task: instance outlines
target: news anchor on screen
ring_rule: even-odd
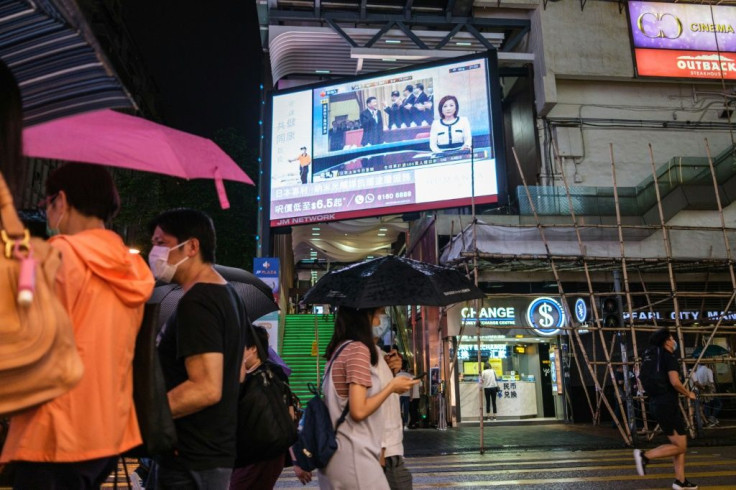
[[[367,97],[366,104],[366,109],[360,113],[360,121],[363,132],[361,140],[361,146],[380,144],[383,140],[383,121],[381,112],[378,109],[378,102],[375,96]]]
[[[442,97],[438,105],[439,118],[433,121],[430,131],[430,148],[433,153],[439,153],[451,150],[468,150],[472,149],[472,135],[469,120],[463,116],[458,116],[459,106],[456,96],[450,95]]]

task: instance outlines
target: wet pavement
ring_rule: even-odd
[[[578,450],[619,449],[627,447],[618,431],[608,426],[595,426],[589,423],[583,424],[569,424],[553,421],[538,423],[500,422],[486,422],[484,430],[484,446],[485,450],[543,449]],[[480,452],[480,428],[476,425],[449,428],[445,431],[434,429],[409,429],[404,432],[404,446],[406,456],[425,456],[474,452]],[[724,420],[723,428],[704,429],[702,435],[688,441],[689,447],[729,446],[736,445],[736,423],[727,425]],[[665,442],[666,438],[660,433],[647,443],[645,436],[641,436],[638,446],[651,447]]]

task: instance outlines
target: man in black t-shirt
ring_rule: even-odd
[[[239,378],[244,348],[244,330],[241,326],[241,317],[245,312],[235,291],[214,269],[215,233],[211,219],[203,213],[192,209],[177,209],[160,214],[151,224],[153,249],[149,255],[149,262],[156,277],[162,281],[180,284],[184,292],[175,312],[168,320],[161,335],[158,349],[168,394],[169,403],[176,426],[178,439],[175,451],[159,458],[158,489],[193,488],[227,488],[235,459]]]
[[[650,459],[673,458],[675,477],[672,488],[676,490],[687,489],[697,489],[697,485],[685,479],[685,455],[687,448],[686,428],[679,411],[678,392],[691,400],[695,400],[695,394],[687,389],[680,380],[679,370],[675,354],[677,347],[677,343],[667,327],[657,330],[651,337],[649,343],[660,350],[659,355],[659,369],[667,374],[669,382],[667,389],[663,394],[649,396],[653,408],[655,419],[671,443],[646,451],[634,449],[634,457],[638,474],[643,477],[646,473],[646,466]]]

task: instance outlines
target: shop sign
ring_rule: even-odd
[[[500,359],[507,358],[507,353],[508,349],[506,344],[483,344],[481,351],[481,357],[485,359],[492,358],[496,358]],[[477,359],[477,346],[473,345],[458,345],[458,360],[470,360]]]
[[[501,383],[500,392],[499,394],[501,398],[517,398],[517,385],[516,381],[506,382],[505,381]]]
[[[588,317],[588,309],[587,304],[583,298],[578,298],[575,303],[574,308],[575,315],[576,319],[579,323],[585,323]]]
[[[551,336],[557,334],[565,322],[565,316],[561,305],[554,299],[547,297],[541,297],[534,300],[529,306],[527,310],[527,321],[530,327],[537,333],[544,336]]]
[[[628,5],[629,11],[629,24],[635,55],[637,72],[640,76],[709,79],[736,79],[736,8],[725,6],[717,6],[676,3],[629,1]]]
[[[496,307],[482,307],[476,312],[475,308],[469,307],[465,307],[461,309],[461,316],[464,324],[475,324],[476,319],[480,321],[481,326],[511,326],[516,325],[516,316],[514,307],[505,305]]]
[[[709,321],[716,322],[721,319],[729,321],[736,320],[736,312],[730,311],[707,311],[703,312],[690,310],[681,310],[679,313],[680,320],[705,321]],[[627,311],[623,311],[623,317],[624,321],[628,321],[631,317],[634,321],[645,322],[659,320],[670,320],[674,321],[677,317],[676,311],[644,311],[634,312],[631,316]]]

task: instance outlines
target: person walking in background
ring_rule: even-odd
[[[717,397],[712,395],[716,392],[716,388],[714,380],[713,373],[710,367],[704,364],[699,364],[693,375],[693,380],[694,384],[702,398],[706,400],[704,406],[704,413],[710,427],[713,427],[719,424],[718,416],[722,407],[722,401]]]
[[[311,163],[311,158],[307,152],[307,148],[304,146],[300,148],[301,153],[293,159],[288,160],[291,164],[291,162],[299,161],[299,168],[300,180],[302,184],[306,184],[308,181],[309,167]]]
[[[421,399],[420,388],[423,382],[422,379],[419,379],[419,383],[412,386],[409,391],[410,395],[410,407],[409,428],[414,429],[418,427],[420,422],[420,401]]]
[[[241,456],[241,452],[239,449],[230,483],[229,490],[269,490],[273,488],[285,465],[286,452],[272,458],[264,460],[250,460]],[[263,327],[253,326],[253,330],[258,337],[257,340],[250,331],[246,332],[245,350],[241,374],[241,394],[246,389],[249,378],[257,375],[261,372],[268,370],[282,382],[288,384],[287,376],[279,365],[271,362],[267,357],[262,359],[262,352],[258,348],[258,341],[263,347],[268,346],[269,338],[268,334]],[[249,453],[261,451],[265,452],[269,448],[257,448],[247,447]],[[246,447],[250,443],[246,440],[238,440],[238,448]],[[241,404],[240,409],[249,409]]]
[[[325,468],[319,470],[319,484],[321,489],[353,489],[388,490],[389,486],[380,463],[381,443],[384,430],[384,416],[380,408],[389,395],[405,391],[418,382],[405,377],[394,377],[385,386],[381,383],[378,373],[379,352],[374,343],[372,329],[373,311],[340,306],[337,312],[334,333],[327,348],[325,356],[331,363],[330,372],[323,382],[324,398],[334,425],[349,402],[348,415],[337,430],[338,448]],[[333,355],[341,348],[340,354],[333,360]]]
[[[180,284],[185,292],[163,328],[158,349],[172,415],[175,420],[178,441],[175,450],[159,458],[158,489],[227,489],[236,455],[237,409],[241,367],[245,341],[241,315],[244,309],[236,292],[214,268],[216,243],[214,224],[207,214],[191,209],[174,209],[161,214],[151,222],[153,248],[149,255],[149,262],[156,278],[162,281]]]
[[[404,429],[408,428],[410,412],[411,390],[400,394],[400,402],[401,416]],[[402,364],[401,371],[397,374],[409,377],[413,377],[408,371],[408,363],[406,360],[402,360]]]
[[[655,459],[672,458],[674,467],[675,479],[672,485],[673,490],[692,489],[698,489],[697,485],[685,479],[685,454],[687,450],[687,438],[685,425],[679,411],[678,393],[684,395],[687,399],[692,400],[696,398],[694,393],[688,390],[682,383],[680,379],[677,361],[675,355],[677,343],[667,327],[658,330],[650,336],[649,345],[659,350],[659,370],[665,373],[668,381],[666,393],[655,395],[649,394],[655,419],[670,442],[647,451],[635,449],[634,456],[637,472],[641,476],[646,475],[646,467],[650,460]]]
[[[493,411],[492,419],[496,420],[497,409],[496,404],[496,398],[499,388],[497,378],[495,371],[491,366],[489,362],[485,362],[481,377],[481,381],[485,397],[485,408],[486,418],[490,416],[491,403]]]
[[[150,271],[138,254],[131,253],[120,237],[104,227],[119,211],[120,200],[111,176],[103,166],[71,163],[56,169],[47,179],[44,205],[52,245],[61,252],[62,262],[56,277],[57,294],[72,320],[76,344],[84,366],[84,374],[78,385],[64,395],[13,417],[1,460],[17,462],[14,489],[97,489],[115,468],[119,454],[142,444],[133,399],[133,353],[145,303],[152,293],[154,281]]]
[[[374,145],[379,144],[383,142],[383,121],[381,113],[378,109],[378,102],[376,97],[371,96],[366,99],[366,109],[360,113],[360,123],[363,131],[361,141],[361,146]]]
[[[391,490],[412,490],[412,476],[404,462],[403,431],[403,425],[399,394],[391,393],[381,408],[384,418],[384,428],[381,446],[381,461],[387,481]],[[381,384],[387,386],[401,369],[402,359],[397,350],[393,349],[387,354],[376,345],[391,327],[390,319],[382,307],[376,309],[373,313],[371,319],[374,340],[379,356],[377,370]],[[407,376],[399,376],[413,379],[407,372]],[[400,395],[409,394],[408,390]]]

